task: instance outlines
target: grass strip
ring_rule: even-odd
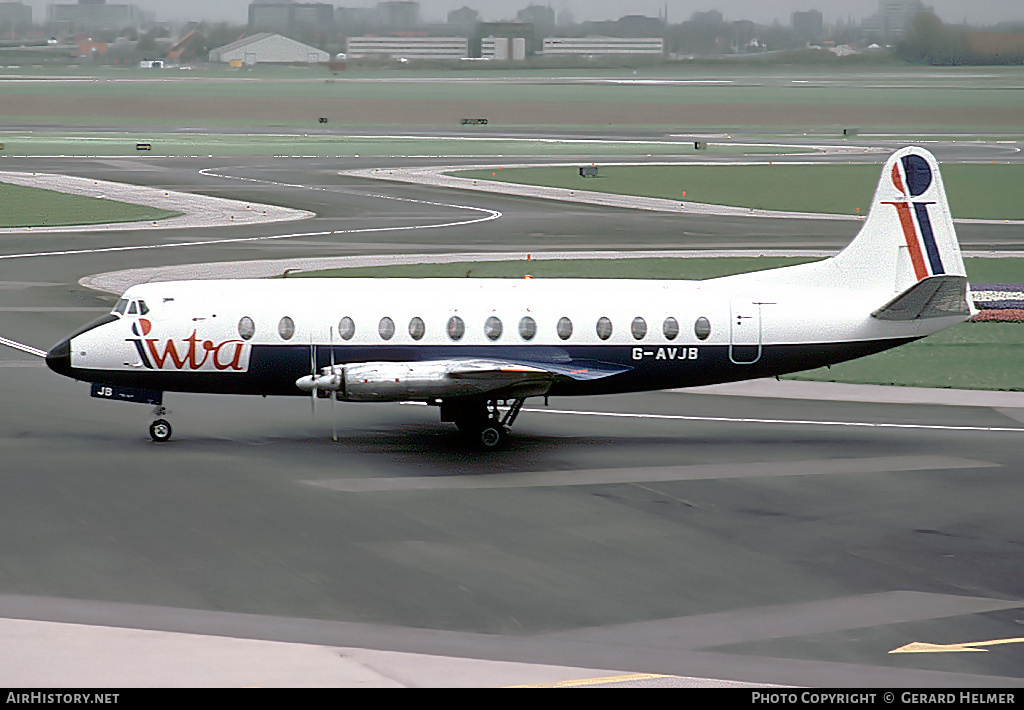
[[[101,198],[70,194],[39,188],[0,183],[0,204],[4,205],[0,213],[0,228],[101,224],[159,220],[180,216],[184,213]]]
[[[320,157],[368,157],[435,156],[493,158],[497,156],[629,156],[646,155],[673,156],[698,154],[692,142],[677,140],[572,140],[519,138],[506,139],[481,136],[417,137],[403,136],[352,136],[325,134],[305,134],[289,126],[287,134],[238,133],[140,134],[127,132],[76,134],[40,131],[24,132],[0,132],[3,155],[16,156],[51,155],[144,156],[263,156],[296,155]],[[785,148],[754,146],[713,146],[699,154],[742,156],[811,152],[805,148]],[[145,144],[150,147],[140,152],[137,144]],[[380,128],[382,131],[403,129]]]
[[[872,164],[840,165],[794,165],[776,163],[771,165],[599,166],[597,178],[581,178],[578,167],[515,168],[496,170],[457,171],[449,174],[465,178],[666,199],[769,210],[854,215],[867,215],[879,177],[879,166]],[[953,216],[957,218],[1024,220],[1024,201],[1020,200],[1020,185],[1024,183],[1024,164],[944,164],[942,175]]]

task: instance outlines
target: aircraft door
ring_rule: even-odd
[[[729,351],[730,360],[735,364],[754,364],[761,358],[762,342],[762,328],[761,303],[751,299],[741,298],[731,300],[730,346]]]

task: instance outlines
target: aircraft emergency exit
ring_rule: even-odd
[[[526,398],[632,392],[710,384],[790,373],[856,358],[910,342],[968,319],[974,312],[965,271],[936,159],[926,150],[911,146],[897,151],[886,162],[868,215],[857,237],[841,253],[818,262],[707,280],[512,279],[296,279],[190,281],[141,284],[128,288],[111,313],[57,344],[46,356],[48,367],[63,375],[92,383],[93,396],[157,405],[159,418],[149,427],[153,440],[167,441],[172,431],[161,409],[163,392],[180,392],[327,397],[346,402],[419,401],[439,406],[441,421],[453,422],[485,450],[500,446]]]

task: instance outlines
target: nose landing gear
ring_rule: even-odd
[[[154,442],[162,443],[170,440],[172,433],[172,428],[169,422],[164,418],[169,412],[164,407],[159,406],[154,409],[153,414],[158,418],[150,424],[149,431],[151,437]]]

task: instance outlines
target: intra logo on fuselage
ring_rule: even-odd
[[[163,339],[149,336],[153,329],[152,321],[141,318],[131,326],[132,333],[140,337],[126,339],[133,344],[145,367],[149,369],[187,371],[246,371],[248,366],[250,347],[243,339],[231,339],[218,342],[198,336],[198,329],[194,329],[190,335],[178,341],[169,338]]]

